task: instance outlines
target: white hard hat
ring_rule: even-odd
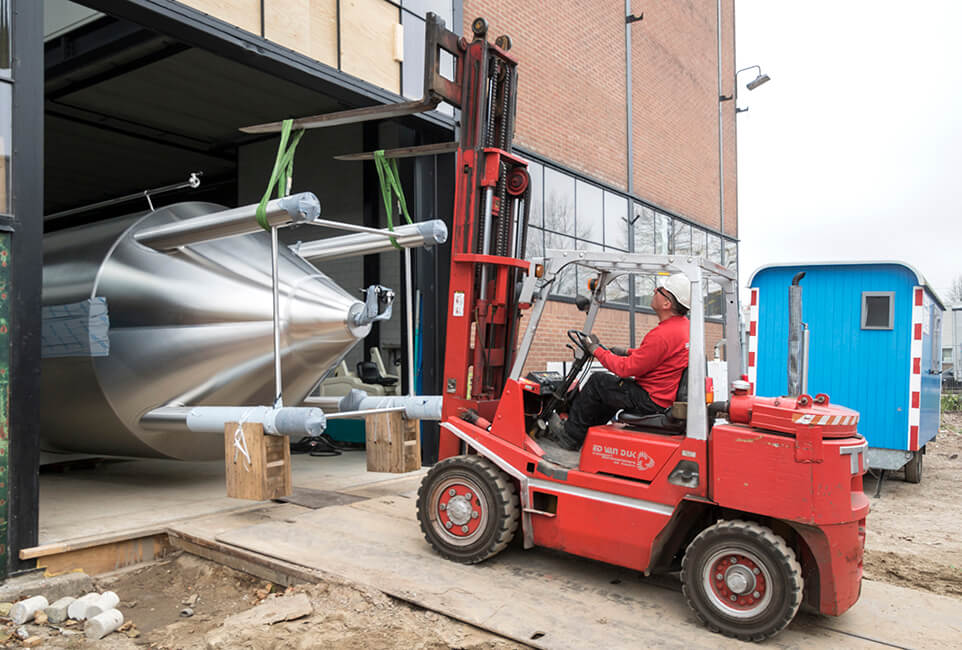
[[[680,305],[687,309],[691,308],[691,285],[689,280],[681,273],[677,273],[669,276],[661,283],[662,288],[671,293]]]

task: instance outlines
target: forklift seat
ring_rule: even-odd
[[[615,415],[614,421],[626,424],[629,428],[642,430],[646,432],[673,435],[684,434],[686,430],[688,386],[688,368],[683,369],[675,401],[667,413],[647,414],[641,414],[629,412],[623,410]]]

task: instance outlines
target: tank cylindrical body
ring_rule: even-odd
[[[224,455],[221,436],[145,429],[139,422],[144,414],[163,405],[218,406],[273,405],[273,344],[270,234],[262,232],[195,244],[164,253],[138,243],[133,236],[141,230],[225,209],[215,204],[192,202],[49,234],[44,241],[43,303],[45,307],[105,298],[109,322],[109,353],[104,356],[58,356],[43,359],[42,447],[48,450],[142,457],[163,457],[194,460],[211,459]],[[285,405],[298,405],[327,371],[335,366],[371,326],[354,327],[348,314],[364,306],[308,262],[282,247],[279,256],[281,343]]]

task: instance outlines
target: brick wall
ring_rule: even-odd
[[[513,53],[520,62],[516,143],[619,189],[627,190],[627,142],[624,2],[589,0],[515,1],[499,0],[465,0],[463,4],[464,30],[469,33],[470,23],[478,15],[488,19],[493,37],[506,32],[513,39]],[[718,146],[717,28],[715,0],[679,0],[634,7],[634,13],[645,12],[644,20],[632,25],[633,141],[634,193],[685,217],[717,229],[720,222]],[[725,102],[723,124],[725,147],[725,231],[737,235],[733,102]],[[723,0],[723,94],[730,94],[734,69],[734,0]]]

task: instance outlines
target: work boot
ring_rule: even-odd
[[[580,443],[568,436],[565,430],[564,424],[557,412],[553,412],[549,418],[547,424],[547,430],[544,437],[554,442],[563,449],[571,451],[577,451],[580,447]]]

